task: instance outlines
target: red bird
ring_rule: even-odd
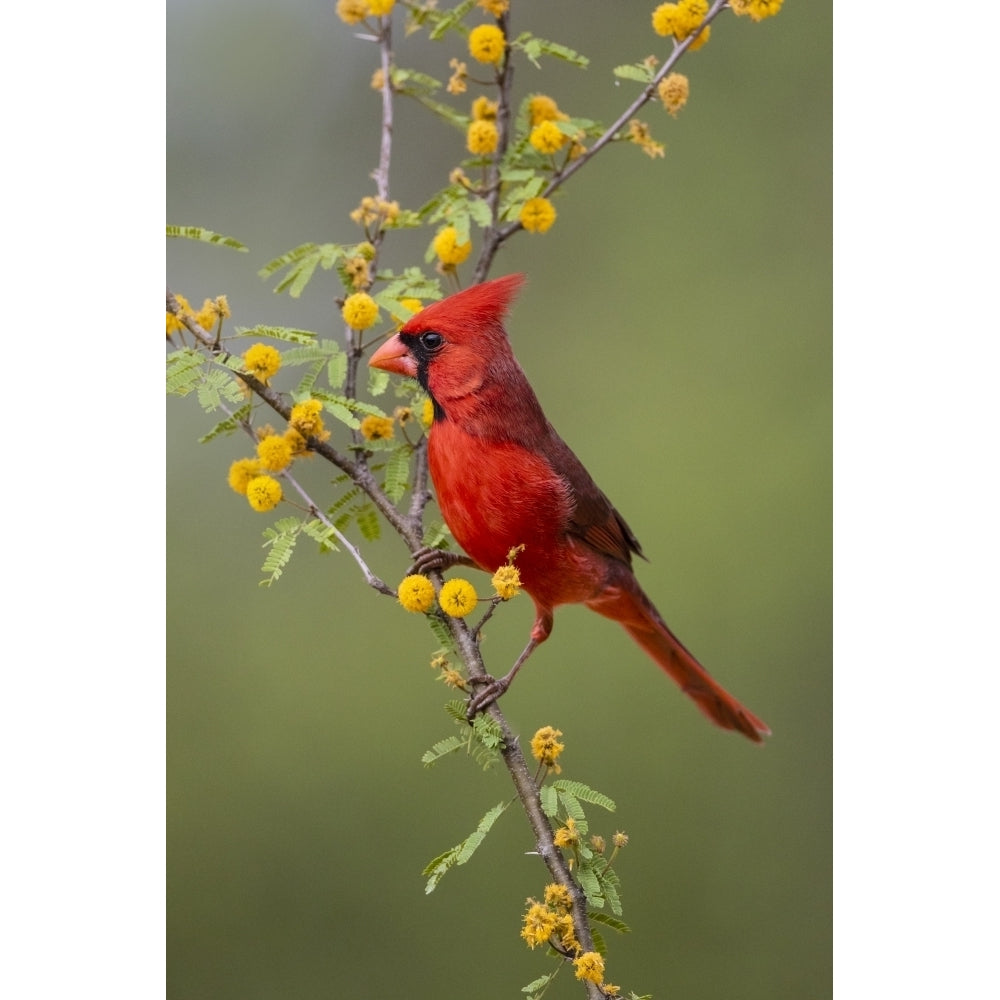
[[[712,721],[760,743],[770,729],[722,688],[674,636],[640,586],[631,566],[632,553],[642,556],[640,545],[626,523],[546,418],[532,388],[512,352],[502,320],[525,277],[515,274],[471,287],[423,309],[374,353],[369,365],[418,380],[431,398],[435,415],[428,446],[429,467],[445,522],[474,565],[491,574],[505,562],[512,547],[524,545],[516,561],[523,587],[534,601],[536,615],[528,644],[506,677],[493,681],[470,701],[470,717],[501,695],[532,651],[552,631],[554,607],[578,602],[620,623]],[[445,557],[437,565],[462,561]]]

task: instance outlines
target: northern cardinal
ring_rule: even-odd
[[[642,557],[641,546],[626,523],[544,415],[535,394],[513,354],[503,324],[507,309],[525,276],[514,274],[477,285],[428,306],[414,316],[370,358],[370,366],[416,379],[431,397],[434,415],[428,446],[429,467],[441,512],[455,539],[477,567],[491,574],[506,562],[511,548],[524,546],[516,560],[523,588],[534,601],[536,616],[527,645],[506,677],[493,681],[470,701],[470,717],[501,695],[530,654],[551,633],[555,606],[578,602],[621,624],[633,639],[670,675],[712,721],[760,743],[771,730],[725,691],[671,632],[641,588],[631,566],[633,552]],[[443,554],[437,566],[466,561]]]

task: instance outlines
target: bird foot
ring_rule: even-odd
[[[470,678],[473,684],[482,685],[482,689],[472,696],[467,704],[466,713],[467,720],[471,723],[477,714],[483,711],[495,702],[505,693],[509,686],[508,678],[495,679],[489,676]]]
[[[419,574],[423,575],[434,570],[444,571],[456,565],[475,566],[470,558],[463,554],[436,548],[424,547],[413,553],[413,562],[406,575]]]

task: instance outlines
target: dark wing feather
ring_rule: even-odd
[[[645,559],[638,541],[627,524],[596,484],[583,465],[569,447],[549,425],[547,434],[539,444],[542,453],[556,472],[569,484],[575,505],[568,530],[598,551],[630,566],[633,552]]]

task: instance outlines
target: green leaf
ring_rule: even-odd
[[[627,79],[646,84],[652,81],[654,74],[653,70],[643,64],[631,64],[627,65],[621,65],[614,68],[613,73],[616,77],[623,79]]]
[[[292,328],[261,325],[251,327],[238,327],[235,331],[236,335],[242,337],[267,338],[285,341],[303,345],[310,345],[316,342],[318,336],[314,332]]]
[[[631,928],[624,922],[601,911],[588,911],[588,916],[591,921],[603,924],[621,933],[631,933]]]
[[[258,585],[269,587],[278,580],[293,554],[301,523],[295,517],[280,519],[273,527],[265,529],[264,534],[265,540],[264,545],[269,551],[261,570],[270,575],[262,581]]]
[[[393,504],[400,500],[409,484],[409,473],[411,453],[410,445],[404,444],[391,453],[385,465],[384,491]]]
[[[425,888],[426,894],[432,892],[449,869],[466,863],[480,845],[496,821],[509,805],[509,801],[499,803],[487,812],[478,825],[475,831],[459,844],[431,861],[421,873],[430,876]]]
[[[369,368],[368,377],[368,388],[371,395],[378,396],[384,393],[390,381],[390,373],[381,369]]]
[[[193,239],[197,241],[230,247],[241,252],[248,252],[248,247],[233,238],[222,235],[201,227],[166,225],[166,237]]]
[[[185,396],[196,389],[202,380],[202,369],[206,359],[196,350],[189,348],[185,348],[168,354],[166,360],[166,386],[168,394],[180,396]]]
[[[321,551],[339,551],[337,544],[337,535],[333,528],[316,518],[307,521],[302,524],[302,531],[309,537],[320,544]]]
[[[328,382],[331,388],[337,389],[342,387],[346,378],[347,370],[347,355],[343,352],[339,352],[331,357],[328,364],[327,375]]]
[[[515,47],[520,48],[526,56],[536,67],[541,68],[538,62],[539,58],[544,55],[555,57],[571,63],[585,69],[589,64],[589,59],[564,45],[536,37],[527,32],[522,34],[512,43]]]
[[[428,624],[437,641],[442,648],[450,652],[455,652],[455,644],[446,624],[436,614],[431,614],[427,616]],[[465,722],[465,711],[464,702],[457,703],[462,706],[461,710],[461,718]]]
[[[580,782],[563,779],[558,779],[553,785],[557,791],[564,792],[582,801],[597,805],[611,812],[616,811],[616,805],[609,797]]]
[[[600,908],[604,906],[604,899],[601,893],[600,884],[596,874],[590,867],[580,866],[577,870],[576,875],[579,883],[584,892],[589,903],[593,906]]]
[[[521,992],[529,995],[527,1000],[538,1000],[544,990],[552,981],[559,972],[560,966],[556,969],[521,988]]]
[[[465,742],[457,736],[453,735],[433,745],[429,750],[425,752],[421,758],[422,763],[427,767],[431,766],[443,757],[465,746]]]
[[[381,529],[377,510],[373,504],[369,503],[362,506],[357,512],[355,519],[359,529],[364,539],[370,542],[376,541],[380,537]]]
[[[229,434],[239,429],[241,422],[247,419],[250,413],[251,408],[248,404],[242,407],[231,416],[217,424],[208,432],[198,439],[198,443],[206,443],[219,436],[225,434]]]
[[[543,785],[539,791],[540,800],[543,811],[549,818],[555,818],[558,813],[558,797],[554,788],[550,785]]]

